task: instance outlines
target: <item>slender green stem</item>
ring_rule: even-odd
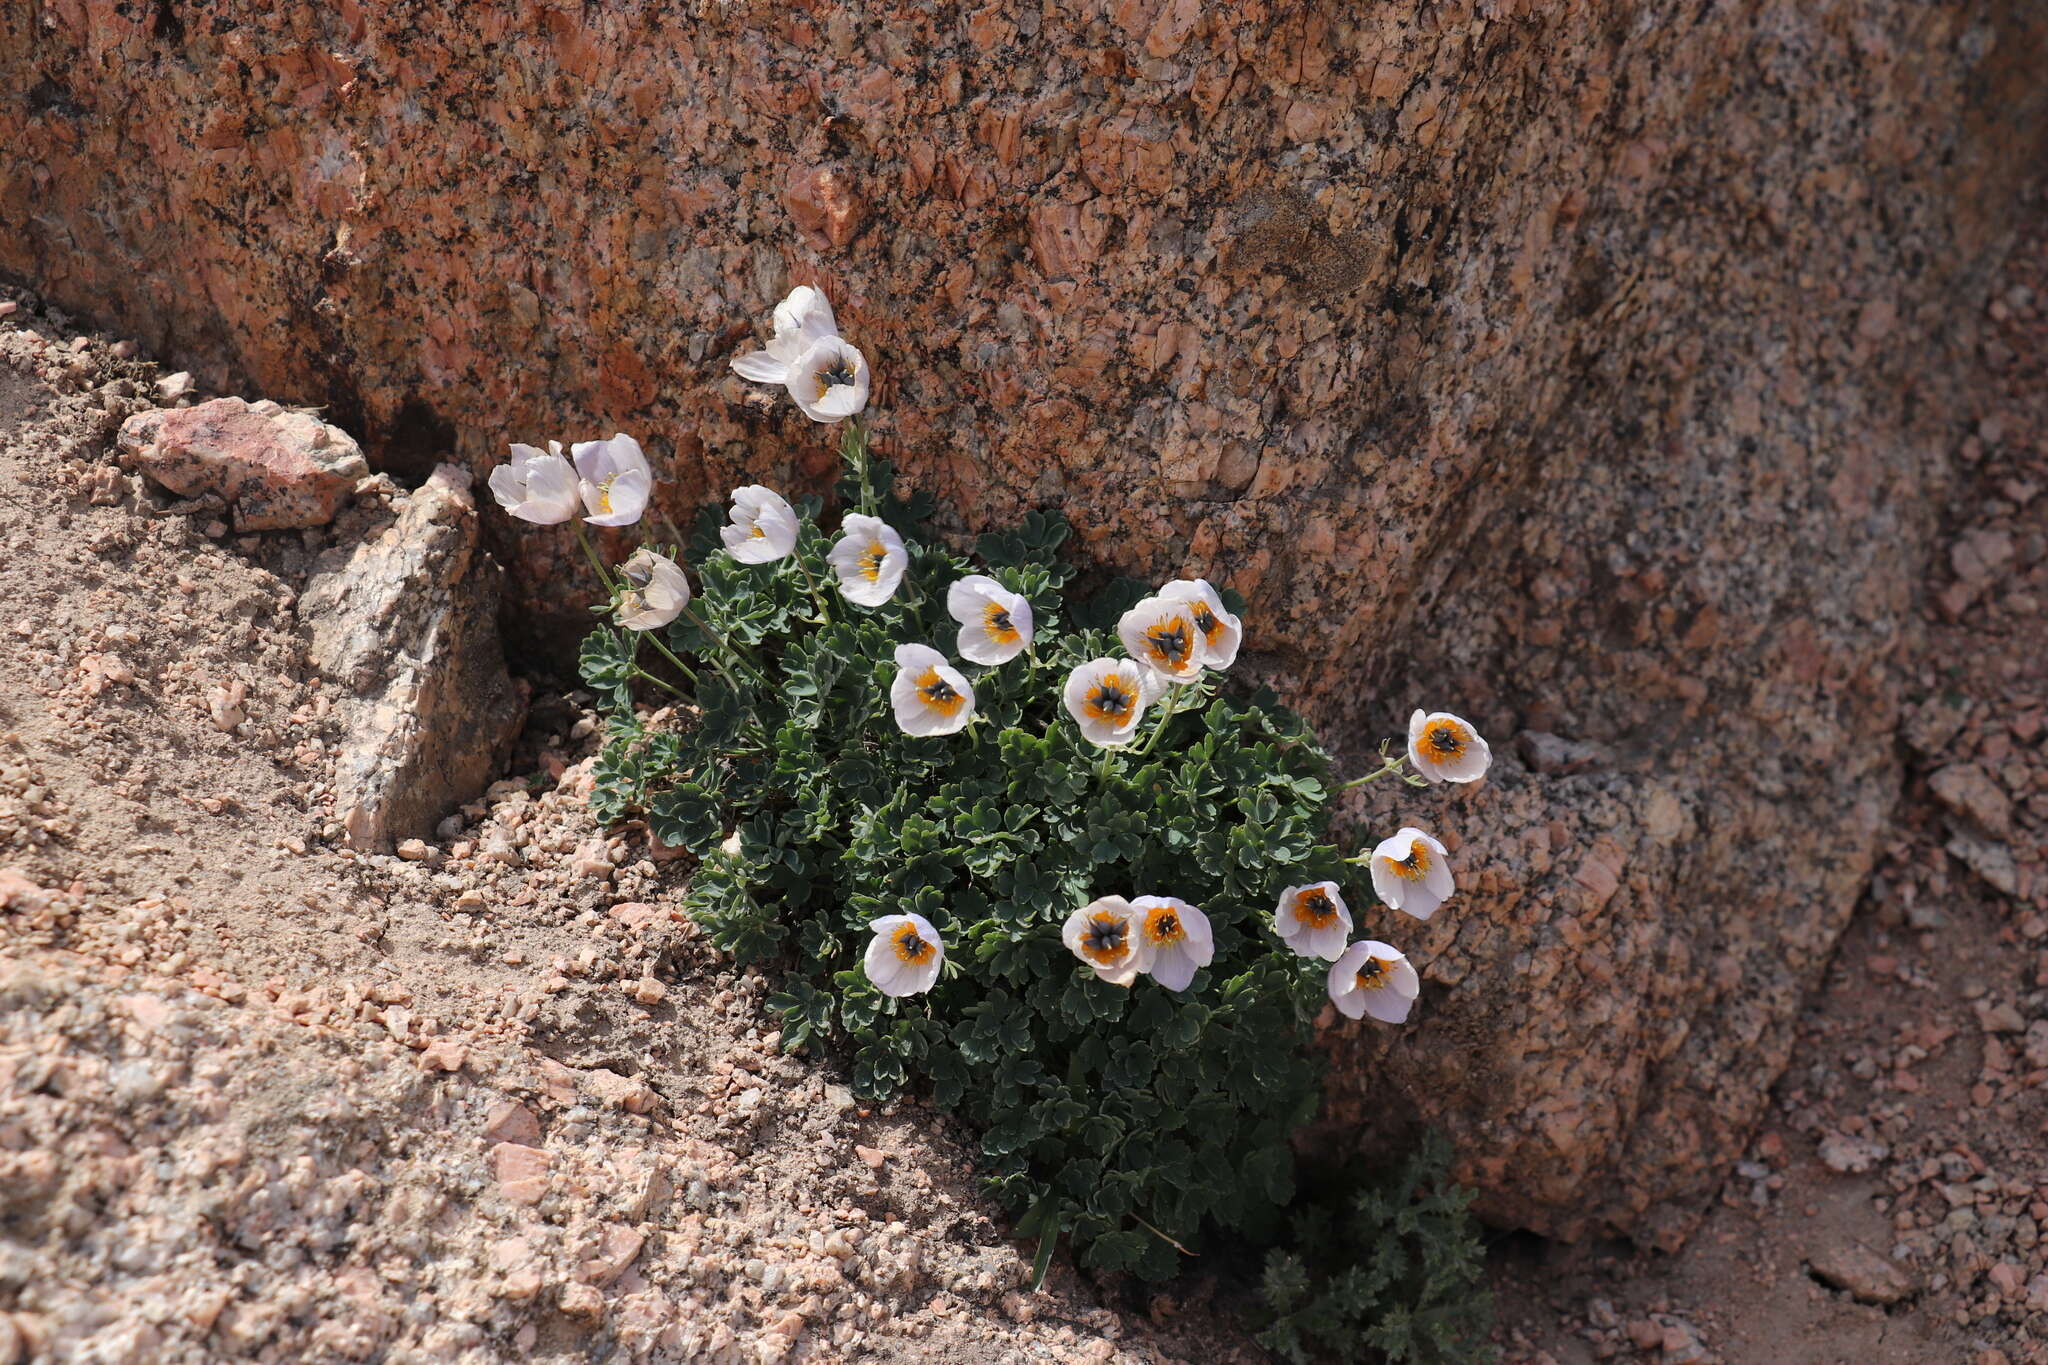
[[[803,561],[801,548],[792,551],[789,558],[801,577],[817,609],[817,622],[824,625],[829,619],[829,612],[826,603],[816,580]]]
[[[1383,776],[1398,772],[1405,764],[1405,758],[1397,756],[1386,761],[1382,767],[1368,774],[1339,785],[1335,790],[1342,791],[1369,783]]]
[[[1192,1257],[1197,1255],[1178,1241],[1133,1212],[1131,1216],[1133,1220],[1157,1236],[1183,1254]]]
[[[700,685],[697,675],[691,667],[687,664],[658,636],[651,632],[639,632],[645,639],[690,681],[693,688]]]
[[[744,667],[757,685],[767,688],[766,679],[748,657],[711,628],[689,607],[685,606],[682,613],[722,651]],[[715,653],[710,660],[736,684],[740,681],[726,665],[726,659]]]
[[[664,513],[658,513],[660,522],[673,538],[679,559],[687,545],[686,540],[674,522]]]
[[[616,591],[615,581],[599,555],[581,519],[577,519],[574,524],[577,539],[598,577],[601,584],[608,595]]]
[[[690,695],[666,680],[635,664],[633,668],[634,674],[665,689],[678,698],[688,700]]]
[[[859,417],[849,418],[841,446],[841,454],[853,467],[857,475],[860,489],[859,510],[866,515],[875,515],[875,501],[870,478],[868,441],[865,425]]]
[[[1183,686],[1176,685],[1171,688],[1166,704],[1159,720],[1144,746],[1137,753],[1137,757],[1142,758],[1148,755],[1157,744],[1179,706]]]

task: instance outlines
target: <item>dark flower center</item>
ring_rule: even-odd
[[[1186,626],[1176,621],[1173,625],[1156,627],[1146,633],[1146,638],[1156,653],[1167,662],[1177,664],[1188,656],[1191,646]]]
[[[1121,952],[1127,937],[1128,929],[1123,920],[1112,916],[1095,919],[1089,925],[1084,935],[1085,944],[1096,953],[1106,956],[1113,956]]]

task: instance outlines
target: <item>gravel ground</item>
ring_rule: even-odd
[[[1028,1255],[978,1193],[964,1135],[919,1105],[859,1106],[826,1061],[784,1055],[759,1003],[768,983],[725,962],[669,909],[685,871],[634,831],[600,832],[586,809],[594,725],[572,696],[540,699],[507,778],[397,856],[359,856],[340,846],[327,779],[340,737],[292,608],[312,556],[377,510],[363,505],[327,530],[231,537],[213,507],[175,504],[111,463],[109,437],[128,413],[181,396],[155,369],[0,294],[0,713],[0,1362],[285,1360],[1136,1361],[1259,1359],[1241,1335],[1203,1311],[1203,1281],[1132,1315],[1112,1291],[1058,1269],[1045,1292],[1027,1293]],[[372,478],[364,502],[394,490]]]

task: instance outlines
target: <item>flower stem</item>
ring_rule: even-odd
[[[1342,791],[1369,783],[1380,777],[1399,772],[1407,760],[1399,755],[1386,761],[1382,767],[1368,774],[1339,785],[1335,790]]]
[[[723,637],[712,630],[690,607],[684,606],[681,613],[724,652],[730,654],[745,667],[755,683],[766,689],[767,682],[750,659]],[[711,661],[736,684],[740,681],[727,666],[723,658],[714,655]]]
[[[1158,742],[1178,708],[1183,687],[1175,685],[1169,693],[1167,701],[1158,722],[1143,748],[1137,751],[1137,757],[1142,758],[1149,754]]]
[[[664,511],[658,515],[662,525],[674,539],[679,560],[688,543],[674,522]]]
[[[1184,1255],[1192,1257],[1197,1255],[1178,1241],[1133,1212],[1131,1216],[1133,1220],[1173,1247]]]
[[[690,695],[666,680],[635,664],[633,668],[634,674],[665,689],[678,698],[688,700]]]
[[[829,620],[829,612],[816,580],[803,562],[801,548],[793,550],[789,558],[798,571],[817,609],[817,623],[823,625]]]
[[[858,416],[849,418],[841,446],[841,454],[852,466],[858,478],[860,492],[859,509],[865,515],[875,515],[875,501],[870,479],[869,454],[866,427]]]
[[[640,632],[659,652],[690,681],[693,688],[700,685],[694,670],[687,664],[658,636],[650,632]]]
[[[600,557],[590,537],[582,520],[578,519],[574,524],[577,539],[608,596],[616,591],[616,583]]]

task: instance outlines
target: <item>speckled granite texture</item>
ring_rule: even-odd
[[[632,430],[656,460],[671,511],[744,480],[811,490],[830,478],[829,433],[728,372],[790,284],[819,283],[877,368],[878,443],[973,530],[1052,503],[1076,520],[1081,554],[1135,574],[1203,573],[1247,594],[1258,668],[1350,743],[1393,732],[1415,700],[1482,718],[1503,756],[1487,786],[1443,803],[1379,794],[1374,826],[1400,811],[1457,838],[1467,890],[1423,933],[1384,923],[1427,964],[1421,1021],[1382,1055],[1340,1034],[1336,1123],[1415,1110],[1457,1134],[1496,1218],[1562,1234],[1617,1227],[1673,1240],[1740,1144],[1787,1052],[1790,1015],[1850,912],[1895,788],[1893,646],[1927,533],[1921,494],[1970,420],[1949,357],[2043,144],[2044,17],[2028,0],[1650,0],[1342,5],[1131,0],[965,7],[927,3],[285,4],[47,0],[0,9],[0,268],[225,387],[325,407],[380,467],[419,477],[446,454],[479,470],[508,442]],[[513,594],[567,615],[568,539],[497,522]]]

